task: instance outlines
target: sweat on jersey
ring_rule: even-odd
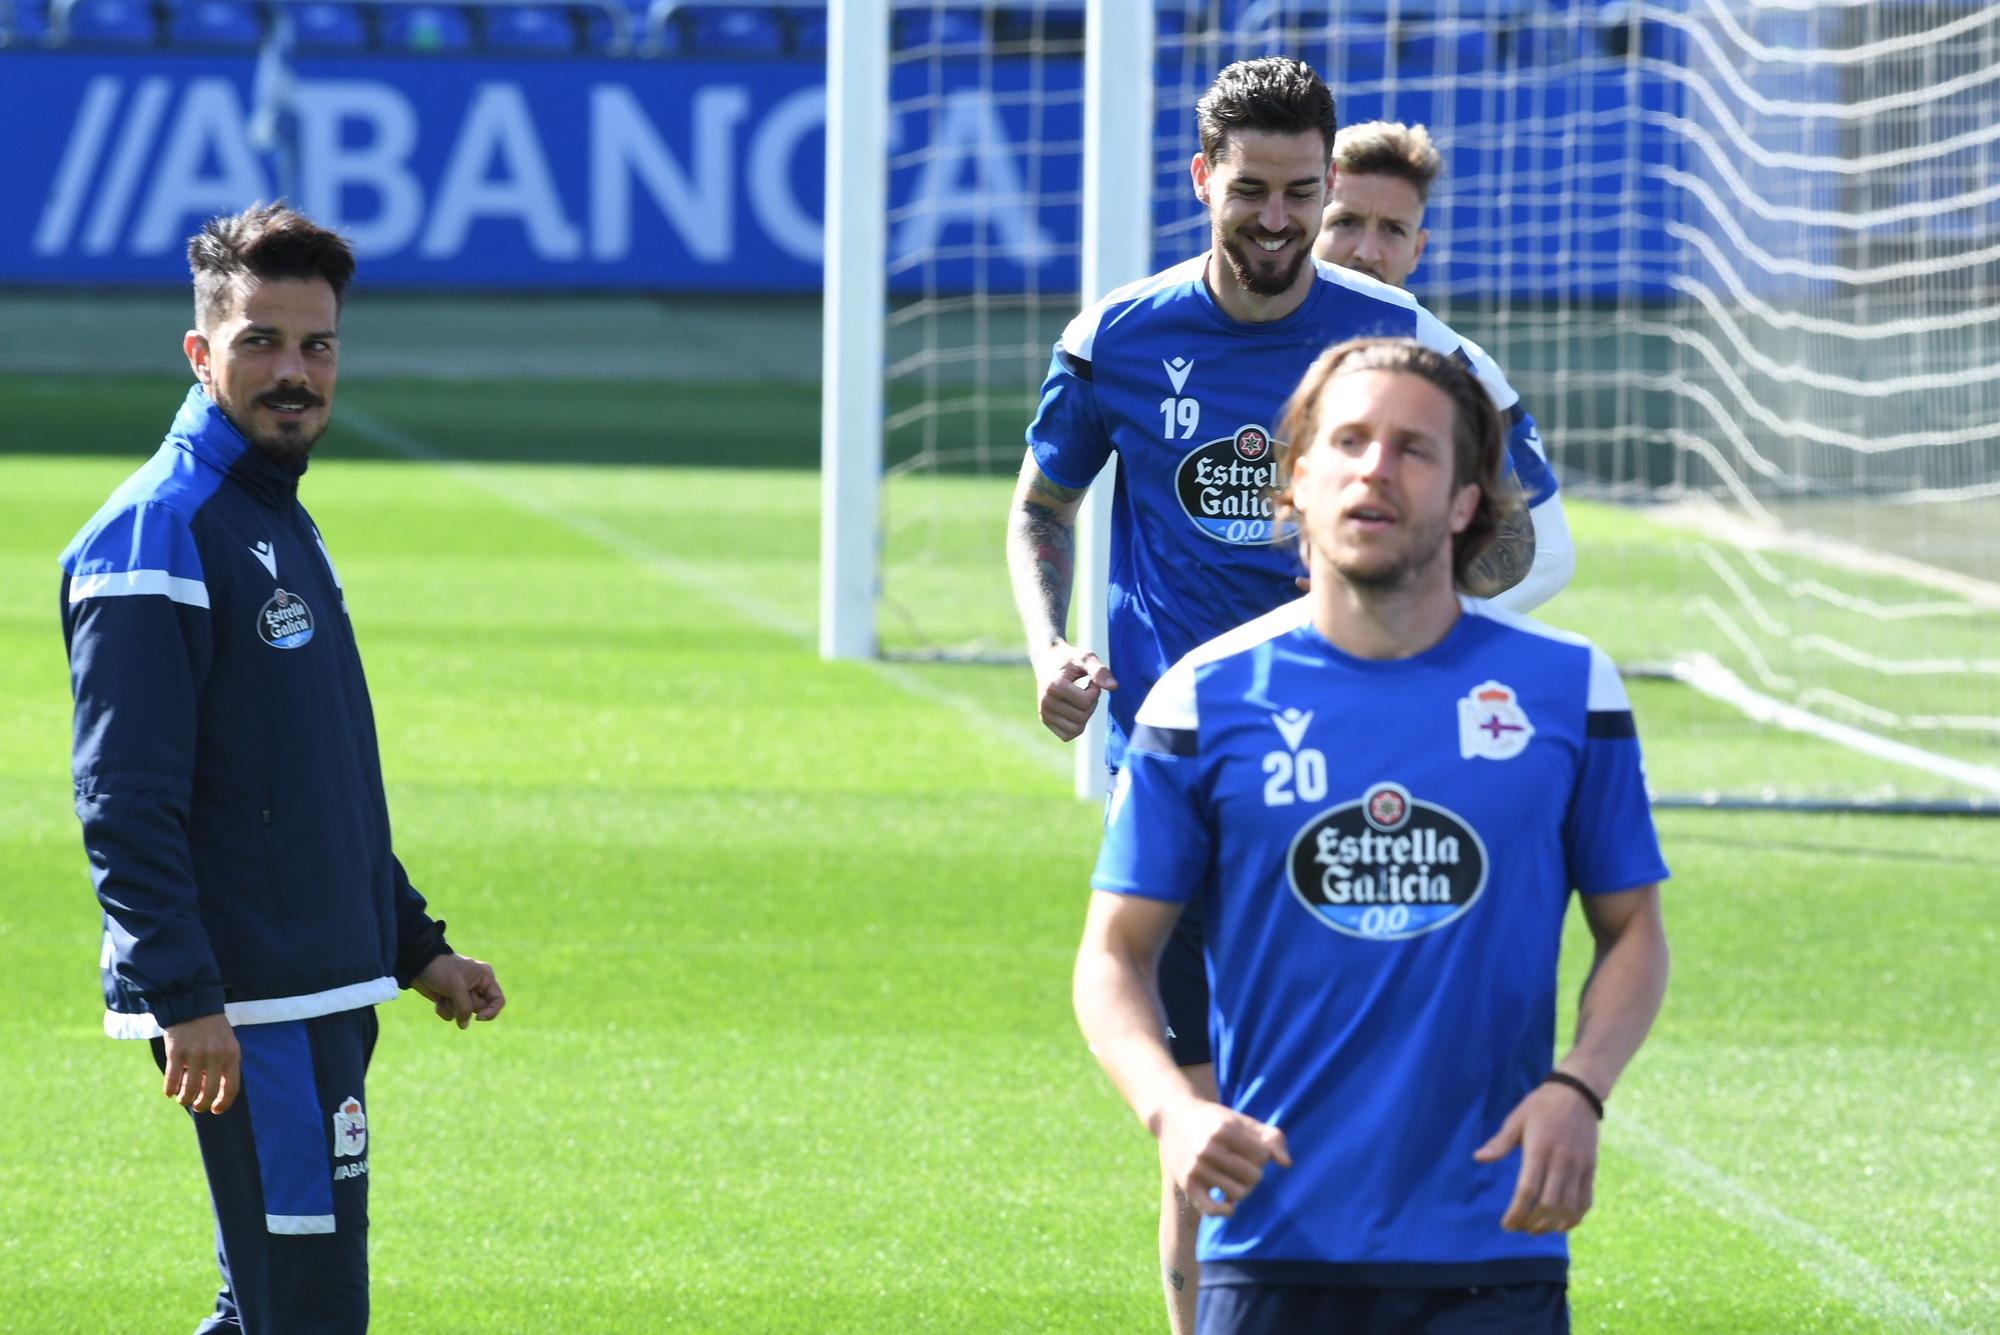
[[[1118,766],[1140,702],[1167,667],[1200,644],[1295,597],[1301,566],[1292,529],[1275,533],[1268,496],[1277,483],[1275,428],[1281,409],[1313,361],[1331,345],[1362,336],[1406,337],[1460,359],[1476,373],[1506,422],[1509,461],[1531,507],[1558,491],[1531,418],[1490,356],[1429,314],[1409,293],[1348,269],[1315,260],[1316,278],[1299,308],[1276,322],[1235,322],[1218,307],[1204,280],[1205,253],[1111,294],[1073,319],[1059,339],[1026,440],[1040,471],[1060,486],[1086,488],[1115,450],[1120,460],[1114,496],[1108,600],[1108,662],[1121,684],[1110,696],[1107,762]]]
[[[1563,1280],[1568,1262],[1564,1237],[1501,1230],[1518,1175],[1520,1152],[1487,1166],[1471,1157],[1553,1066],[1558,947],[1569,895],[1621,892],[1664,880],[1630,707],[1611,661],[1585,641],[1464,597],[1459,618],[1438,644],[1406,660],[1363,660],[1339,651],[1313,627],[1303,598],[1208,644],[1170,669],[1141,708],[1091,885],[1101,891],[1203,905],[1217,1081],[1225,1104],[1284,1131],[1294,1168],[1272,1165],[1231,1217],[1204,1219],[1198,1247],[1205,1279],[1399,1286],[1450,1286]]]
[[[308,1018],[386,1001],[448,945],[393,853],[370,702],[341,587],[318,531],[295,496],[304,461],[284,463],[253,449],[199,385],[190,389],[160,450],[113,493],[62,554],[61,610],[74,698],[72,767],[77,811],[103,916],[102,972],[108,1034],[145,1039],[176,1023],[220,1012],[237,1025]]]

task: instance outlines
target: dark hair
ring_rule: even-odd
[[[236,215],[211,218],[188,242],[187,253],[193,280],[197,325],[203,324],[227,311],[233,284],[240,276],[261,279],[323,279],[331,286],[338,311],[355,270],[355,261],[348,243],[336,233],[322,227],[281,203],[257,204]]]
[[[1330,157],[1338,127],[1333,96],[1324,81],[1306,63],[1287,57],[1270,56],[1234,62],[1219,73],[1197,103],[1196,116],[1202,154],[1212,165],[1224,158],[1230,136],[1240,130],[1283,134],[1320,132]]]
[[[1294,460],[1318,439],[1320,406],[1331,383],[1340,377],[1366,371],[1386,371],[1418,375],[1442,391],[1455,405],[1453,490],[1472,482],[1480,486],[1480,499],[1468,527],[1452,538],[1452,565],[1455,586],[1483,596],[1486,591],[1467,587],[1472,565],[1485,553],[1503,521],[1521,504],[1519,486],[1503,477],[1504,441],[1499,412],[1472,371],[1457,358],[1448,357],[1408,339],[1366,338],[1349,340],[1326,350],[1310,367],[1284,407],[1280,425],[1279,486],[1272,500],[1279,523],[1298,518],[1291,493]]]
[[[1388,175],[1408,182],[1426,203],[1431,186],[1443,168],[1443,161],[1424,124],[1410,125],[1392,122],[1372,121],[1346,127],[1337,134],[1333,154],[1334,165],[1342,175]]]

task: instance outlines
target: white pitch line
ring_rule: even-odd
[[[1956,1332],[1959,1328],[1947,1324],[1925,1300],[1896,1284],[1869,1261],[1826,1234],[1791,1215],[1733,1177],[1624,1115],[1605,1123],[1609,1138],[1616,1148],[1628,1149],[1628,1141],[1642,1148],[1644,1157],[1664,1163],[1678,1180],[1696,1188],[1711,1204],[1724,1200],[1750,1216],[1767,1230],[1766,1236],[1780,1243],[1825,1289],[1863,1311],[1929,1330]]]
[[[341,420],[377,445],[397,455],[442,468],[460,480],[496,498],[609,549],[680,588],[731,613],[761,629],[811,643],[816,639],[815,627],[742,588],[719,581],[713,571],[681,559],[590,516],[551,503],[531,489],[510,484],[484,466],[453,456],[419,437],[364,411],[343,407]],[[959,714],[980,734],[1001,741],[1047,769],[1068,775],[1072,764],[1067,754],[1050,748],[1039,733],[932,682],[903,665],[874,660],[864,665],[883,681],[912,696]]]

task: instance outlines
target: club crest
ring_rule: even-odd
[[[1520,755],[1534,735],[1534,727],[1520,706],[1513,689],[1492,679],[1474,688],[1457,703],[1461,757],[1467,759],[1507,760]]]
[[[367,1136],[366,1116],[358,1097],[350,1096],[343,1100],[333,1115],[334,1145],[334,1157],[358,1157],[366,1150]]]

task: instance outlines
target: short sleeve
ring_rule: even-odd
[[[1213,833],[1202,791],[1193,670],[1185,660],[1162,677],[1140,709],[1109,808],[1104,837],[1091,885],[1096,890],[1183,903],[1193,897],[1207,878],[1213,853]]]
[[[1643,763],[1631,708],[1615,668],[1607,656],[1593,646],[1586,724],[1580,763],[1563,828],[1569,884],[1584,894],[1613,893],[1655,883],[1668,877],[1650,812]]]
[[[1059,341],[1043,385],[1037,412],[1027,432],[1027,443],[1038,467],[1050,480],[1062,486],[1080,491],[1090,485],[1110,457],[1113,445],[1102,423],[1088,360],[1067,351]]]

